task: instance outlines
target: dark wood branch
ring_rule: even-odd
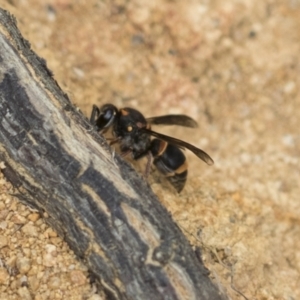
[[[112,154],[104,139],[93,130],[87,120],[71,103],[52,77],[52,73],[47,69],[45,61],[37,56],[30,48],[29,43],[20,35],[13,17],[0,8],[0,159],[5,162],[4,174],[20,192],[19,197],[28,204],[46,215],[46,221],[59,232],[96,277],[110,299],[226,299],[208,277],[208,272],[194,252],[188,242],[167,211],[160,203],[147,184],[132,168],[117,155]]]

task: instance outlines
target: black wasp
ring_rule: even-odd
[[[167,115],[149,118],[146,119],[139,111],[128,107],[117,109],[113,104],[105,104],[99,108],[94,105],[91,115],[90,121],[97,131],[104,133],[111,128],[114,138],[110,144],[119,143],[121,152],[123,156],[130,154],[136,160],[148,155],[148,161],[145,173],[148,177],[152,162],[162,174],[163,173],[179,193],[183,189],[187,179],[188,169],[186,158],[181,149],[187,148],[210,166],[214,163],[211,157],[202,150],[186,142],[151,130],[151,125],[176,125],[194,128],[198,126],[197,122],[191,118],[185,115]],[[156,137],[151,140],[151,136]]]

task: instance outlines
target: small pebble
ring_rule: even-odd
[[[25,274],[30,270],[31,266],[31,260],[26,257],[20,257],[22,258],[17,258],[16,262],[16,266],[21,274]]]
[[[36,227],[30,224],[27,224],[23,226],[21,230],[23,233],[28,235],[29,236],[36,237],[38,236],[38,232]]]
[[[22,287],[18,289],[18,294],[20,297],[20,299],[25,300],[32,300],[32,298],[29,291],[27,287]]]
[[[4,209],[0,211],[0,220],[5,220],[5,219],[9,213],[9,210],[8,209]]]
[[[99,295],[95,294],[93,295],[86,300],[103,300],[103,298]]]
[[[43,260],[42,264],[47,267],[49,267],[53,266],[57,264],[57,260],[56,257],[57,255],[56,246],[49,244],[48,243],[45,247],[46,252],[43,255]]]
[[[0,267],[0,285],[8,285],[9,281],[9,275],[6,269],[2,267]]]
[[[0,235],[0,249],[8,245],[8,238],[6,236]]]
[[[71,281],[75,284],[80,286],[81,285],[85,284],[86,282],[86,277],[82,271],[78,270],[73,270],[72,272],[71,270],[70,277]]]
[[[33,291],[37,291],[40,285],[40,280],[36,277],[38,276],[33,275],[35,276],[31,276],[28,278],[28,282],[31,290]]]
[[[39,218],[40,220],[40,214],[36,213],[31,213],[33,214],[29,214],[27,218],[29,218],[27,219],[33,222],[36,222]]]
[[[59,277],[55,276],[54,276],[50,278],[49,278],[48,282],[48,286],[53,289],[59,289],[61,285],[61,281]]]

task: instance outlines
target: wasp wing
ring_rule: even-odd
[[[143,129],[151,135],[159,139],[163,140],[180,148],[185,148],[189,150],[202,160],[209,165],[213,165],[214,163],[213,159],[205,152],[199,148],[196,147],[190,144],[179,139],[168,136],[148,129]]]
[[[193,119],[190,117],[186,115],[180,114],[176,115],[168,114],[170,115],[166,115],[148,118],[145,120],[149,123],[155,125],[176,125],[185,127],[196,128],[198,127],[198,123]]]

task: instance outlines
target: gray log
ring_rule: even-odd
[[[44,61],[31,50],[28,42],[22,38],[11,15],[0,9],[0,160],[5,162],[6,167],[3,171],[7,179],[19,190],[19,198],[46,216],[46,220],[67,242],[77,255],[88,267],[109,299],[225,299],[218,288],[209,279],[207,270],[167,211],[160,203],[147,184],[132,168],[117,155],[113,155],[103,138],[92,129],[88,121],[72,104],[53,78]]]

